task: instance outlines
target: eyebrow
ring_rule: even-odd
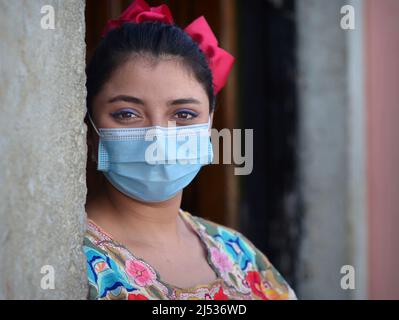
[[[139,104],[144,105],[144,101],[136,97],[132,96],[122,95],[118,95],[108,100],[108,103],[112,103],[116,102],[123,101],[131,103]]]
[[[144,101],[139,98],[133,96],[123,95],[118,95],[108,100],[108,103],[112,103],[121,101],[138,104],[143,105],[144,105]],[[169,104],[174,106],[178,105],[187,104],[200,104],[202,103],[198,100],[190,97],[191,98],[182,98],[173,100],[167,104]]]
[[[169,104],[173,105],[188,104],[200,104],[202,103],[198,100],[194,98],[181,98],[183,99],[178,99],[174,100]]]

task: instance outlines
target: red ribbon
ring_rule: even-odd
[[[228,76],[232,68],[235,58],[230,54],[218,46],[218,42],[208,23],[204,17],[200,16],[183,30],[196,42],[207,58],[209,66],[212,72],[213,78],[214,92],[216,94],[223,88],[227,81]],[[120,27],[125,23],[131,22],[138,23],[146,21],[158,21],[169,24],[174,24],[173,18],[167,5],[164,4],[157,7],[151,7],[143,0],[135,0],[117,19],[108,21],[101,35],[104,36],[112,29]]]

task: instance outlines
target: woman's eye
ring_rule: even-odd
[[[185,111],[179,111],[181,112],[177,112],[175,115],[176,118],[182,120],[187,120],[192,119],[198,116],[197,115],[197,114],[193,112]]]
[[[137,118],[138,116],[133,112],[128,110],[125,110],[121,111],[115,112],[111,114],[114,118],[121,120],[128,120],[133,118]]]

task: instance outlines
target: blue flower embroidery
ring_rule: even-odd
[[[88,246],[84,246],[84,251],[87,258],[87,273],[89,282],[98,288],[98,294],[100,298],[105,297],[109,291],[114,296],[118,296],[123,288],[128,292],[138,290],[131,285],[125,272],[112,259],[98,251]]]
[[[218,227],[218,233],[214,237],[215,239],[223,244],[227,252],[233,259],[240,266],[241,270],[246,270],[249,262],[255,265],[255,260],[256,260],[254,251],[241,237],[236,235],[229,231],[224,228]]]

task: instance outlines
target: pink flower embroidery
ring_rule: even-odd
[[[211,253],[211,259],[214,264],[225,273],[226,272],[228,272],[232,270],[232,263],[226,254],[218,250],[217,248],[213,247],[210,249]]]
[[[146,265],[142,262],[135,260],[130,259],[126,261],[125,268],[128,275],[133,278],[136,284],[140,286],[145,286],[151,284],[156,278],[156,274]]]

